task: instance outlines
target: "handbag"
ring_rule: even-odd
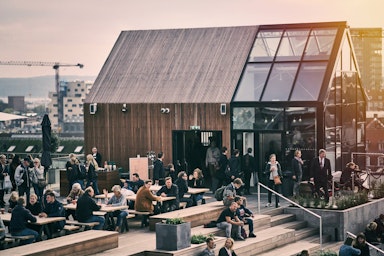
[[[38,183],[37,184],[39,188],[44,188],[47,184],[45,179],[38,179]]]
[[[3,189],[5,190],[12,189],[12,183],[10,179],[10,176],[8,175],[6,176],[4,176]]]
[[[278,185],[282,184],[282,182],[279,176],[278,175],[273,177],[274,181],[275,186],[276,185]]]

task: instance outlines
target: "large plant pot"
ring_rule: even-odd
[[[175,225],[171,224],[160,223],[156,223],[156,250],[164,250],[171,251],[180,250],[191,246],[191,222],[186,222],[184,223]]]

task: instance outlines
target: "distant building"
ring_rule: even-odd
[[[61,133],[83,133],[84,118],[83,109],[83,102],[86,96],[92,87],[93,82],[85,81],[74,81],[68,82],[60,81],[60,89],[63,96],[63,123],[62,127],[59,127],[58,122],[58,102],[57,95],[54,91],[49,93],[49,97],[51,101],[48,106],[49,112],[49,116],[53,129]]]
[[[370,111],[384,110],[383,98],[384,94],[382,67],[382,48],[383,28],[351,28],[350,31],[353,43],[357,61],[361,75],[362,83],[365,88],[370,99],[368,102],[367,110]]]
[[[8,107],[11,108],[16,111],[23,112],[25,111],[25,97],[23,96],[8,96]]]

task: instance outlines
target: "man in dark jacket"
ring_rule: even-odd
[[[87,223],[94,222],[99,222],[99,225],[94,226],[93,230],[94,229],[100,230],[103,228],[105,221],[104,217],[100,216],[97,216],[93,215],[93,211],[99,211],[101,207],[101,206],[97,205],[95,201],[91,198],[94,196],[94,191],[92,187],[88,187],[84,192],[84,194],[78,199],[77,203],[76,212],[76,216],[79,222],[83,222]]]
[[[179,195],[178,188],[176,185],[172,184],[172,180],[171,177],[167,177],[166,179],[165,177],[165,184],[157,193],[158,196],[165,197],[176,197],[176,198],[172,200],[164,201],[162,205],[162,212],[168,212],[173,211],[179,209]]]
[[[191,207],[193,202],[192,198],[184,197],[184,196],[188,191],[188,177],[186,173],[187,172],[181,171],[178,175],[178,177],[175,183],[177,185],[179,194],[179,201],[181,202],[185,202],[187,203],[186,208]]]
[[[320,149],[319,152],[319,157],[314,158],[311,164],[311,172],[310,181],[314,181],[315,185],[315,192],[319,195],[323,194],[319,192],[322,187],[324,191],[324,198],[327,203],[329,202],[328,184],[328,180],[333,178],[332,177],[331,170],[331,165],[330,161],[326,156],[326,150],[324,149]]]
[[[65,211],[62,204],[58,201],[56,200],[55,195],[53,192],[49,192],[45,194],[46,198],[46,203],[42,213],[39,214],[39,217],[44,217],[42,218],[51,217],[65,217]],[[63,229],[63,228],[65,224],[65,220],[61,221],[60,221],[48,224],[49,231],[48,236],[51,236],[53,233],[58,232]]]
[[[29,210],[28,210],[24,207],[25,203],[25,199],[22,197],[20,197],[17,202],[17,205],[14,209],[13,207],[10,223],[9,229],[11,234],[14,236],[22,236],[33,235],[34,237],[30,239],[24,240],[21,241],[20,244],[27,244],[32,243],[37,240],[38,236],[39,236],[38,232],[35,231],[26,227],[27,221],[34,223],[38,220],[33,216]]]
[[[247,150],[247,154],[243,155],[242,168],[244,172],[244,177],[245,193],[246,195],[250,195],[250,183],[252,172],[255,176],[255,181],[258,181],[257,173],[255,171],[256,166],[254,157],[250,154],[252,154],[252,148],[248,148]]]
[[[155,182],[156,185],[164,185],[165,170],[164,167],[163,160],[164,156],[163,152],[159,152],[158,154],[158,158],[154,161],[153,178]]]

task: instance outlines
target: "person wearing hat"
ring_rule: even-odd
[[[125,196],[121,193],[121,188],[119,185],[115,185],[112,187],[112,191],[114,195],[109,199],[106,206],[125,206],[127,205],[127,201]],[[118,210],[113,212],[113,217],[117,217],[117,221],[115,229],[115,231],[119,232],[120,230],[121,225],[128,215],[128,211],[122,210],[123,211]],[[106,198],[108,193],[106,189],[103,190],[104,193]]]
[[[31,163],[31,159],[27,157],[25,158],[24,158],[21,164],[16,168],[14,178],[15,178],[15,182],[19,193],[19,197],[24,195],[25,193],[26,195],[26,199],[27,203],[29,201],[31,185],[29,168]]]

